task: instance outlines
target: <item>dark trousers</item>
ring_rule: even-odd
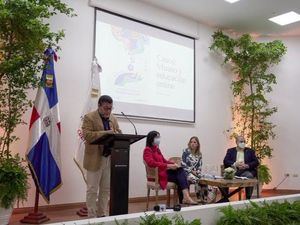
[[[176,170],[167,170],[168,180],[170,182],[174,182],[177,186],[178,187],[177,192],[178,190],[179,203],[182,203],[183,198],[183,194],[182,190],[190,188],[189,187],[189,186],[186,175],[185,170],[184,172],[183,168],[179,168]]]

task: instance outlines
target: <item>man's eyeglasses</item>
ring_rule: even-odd
[[[112,111],[113,109],[113,107],[103,107],[101,108],[105,111]]]

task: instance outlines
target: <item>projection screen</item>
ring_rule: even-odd
[[[162,120],[187,122],[191,123],[195,122],[195,39],[190,37],[161,28],[109,12],[97,9],[96,12],[94,53],[103,69],[100,78],[101,94],[106,94],[112,96],[114,100],[114,114],[120,114],[123,112],[131,117],[157,119]]]

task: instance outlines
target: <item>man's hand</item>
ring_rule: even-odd
[[[243,169],[249,169],[249,165],[247,164],[243,164]]]
[[[115,133],[114,130],[107,130],[106,133],[109,134],[114,134]]]
[[[237,168],[241,170],[246,169],[250,168],[249,167],[249,165],[242,162],[240,162],[236,165],[237,167]]]
[[[237,163],[236,161],[234,165],[237,167],[241,166],[243,163],[244,162],[241,162],[237,161]]]

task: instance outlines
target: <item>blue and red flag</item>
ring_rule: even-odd
[[[26,153],[26,157],[36,184],[37,185],[42,196],[49,202],[51,193],[58,189],[62,183],[60,170],[61,166],[60,153],[60,139],[61,135],[59,111],[58,99],[56,82],[54,70],[54,62],[57,58],[55,53],[50,47],[44,52],[45,56],[45,65],[41,79],[41,85],[38,89],[30,121],[29,132],[29,145]]]

